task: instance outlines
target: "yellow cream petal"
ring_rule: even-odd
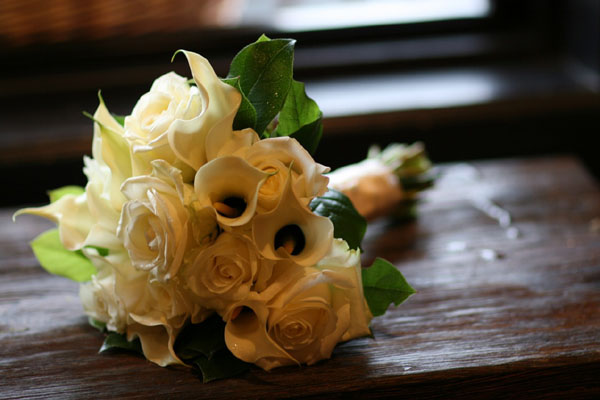
[[[245,210],[238,217],[230,218],[217,214],[217,219],[220,224],[226,226],[240,226],[246,224],[255,214],[258,190],[269,175],[249,165],[244,159],[233,156],[224,156],[210,161],[199,169],[195,177],[194,186],[200,207],[213,207],[214,202],[220,202],[229,197],[238,197],[243,199],[246,204]]]
[[[203,99],[203,111],[195,118],[188,120],[178,120],[173,123],[168,133],[169,143],[175,154],[183,161],[193,168],[198,169],[207,161],[206,144],[209,134],[218,139],[223,133],[228,138],[232,129],[233,119],[241,102],[241,94],[233,87],[220,80],[207,60],[203,57],[193,52],[183,51],[187,59],[195,81]]]
[[[95,159],[84,157],[84,172],[89,180],[86,186],[87,203],[89,211],[94,221],[108,230],[114,231],[116,230],[120,214],[120,209],[115,209],[111,201],[111,173],[108,167],[102,164]]]
[[[220,156],[238,154],[245,149],[251,146],[259,140],[258,134],[252,129],[248,128],[237,131],[232,131],[231,129],[233,118],[226,118],[210,132],[207,138],[206,145],[206,150],[208,161]],[[234,112],[233,117],[236,117]]]
[[[246,300],[245,302],[236,304],[231,310],[230,315],[226,316],[227,323],[225,329],[225,342],[229,350],[238,358],[246,362],[253,363],[266,370],[283,365],[298,364],[297,361],[271,339],[266,330],[266,323],[268,316],[268,311],[264,305],[259,301]],[[237,315],[232,321],[229,317],[240,307],[246,307],[250,309]]]
[[[312,212],[298,200],[291,187],[291,179],[288,177],[288,182],[277,207],[270,212],[254,217],[252,233],[256,244],[263,257],[276,260],[288,258],[303,266],[312,266],[328,253],[333,239],[333,225],[329,219],[325,217],[318,216]],[[297,255],[290,254],[282,248],[275,248],[275,238],[278,231],[288,225],[296,225],[301,229],[305,242],[304,249]]]
[[[127,329],[127,339],[130,341],[136,338],[140,339],[144,355],[148,360],[157,364],[162,367],[174,364],[184,364],[176,355],[173,349],[173,345],[176,335],[173,329],[169,327],[160,325],[154,326],[145,326],[137,323],[130,325]]]
[[[132,160],[131,149],[128,142],[123,136],[123,129],[120,125],[114,126],[114,118],[105,116],[109,112],[102,102],[94,115],[94,146],[93,150],[94,158],[98,160],[102,164],[108,166],[111,172],[110,189],[110,198],[114,208],[119,211],[125,199],[120,190],[121,184],[128,178],[132,176]]]
[[[101,125],[114,132],[122,136],[124,135],[124,129],[114,118],[109,111],[101,98],[100,99],[100,103],[93,117],[99,124],[95,124],[94,129],[94,135],[92,149],[92,154],[95,159],[102,161],[102,142],[100,133],[98,129],[100,125]]]
[[[372,315],[364,297],[362,285],[362,279],[360,259],[360,251],[350,249],[347,243],[341,239],[335,239],[329,254],[322,259],[315,267],[331,278],[331,283],[341,290],[332,291],[333,297],[332,301],[335,308],[341,307],[340,304],[348,304],[352,318],[342,338],[343,342],[344,341],[370,334],[369,324],[372,318]],[[349,284],[343,282],[350,282],[350,286]]]
[[[275,137],[261,140],[253,145],[246,154],[246,158],[252,165],[256,165],[265,159],[271,159],[275,157],[281,162],[289,166],[296,176],[300,176],[300,178],[294,181],[292,185],[294,190],[303,203],[307,204],[313,197],[322,195],[326,192],[329,178],[323,175],[323,173],[329,172],[329,168],[315,162],[312,157],[296,139],[288,137]]]
[[[24,214],[28,214],[40,216],[48,219],[57,223],[61,241],[64,247],[69,250],[77,250],[81,248],[93,224],[93,222],[88,208],[86,194],[84,193],[78,196],[70,194],[62,197],[57,201],[42,207],[21,209],[15,213],[14,217]]]

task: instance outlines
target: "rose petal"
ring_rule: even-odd
[[[296,139],[288,137],[275,137],[261,140],[255,143],[247,152],[245,156],[249,163],[256,166],[266,163],[271,163],[274,158],[290,168],[296,178],[292,184],[294,191],[303,204],[308,204],[313,197],[323,195],[327,190],[329,178],[322,174],[329,172],[329,168],[315,162],[311,156]]]

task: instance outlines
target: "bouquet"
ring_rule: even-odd
[[[253,364],[266,370],[285,365],[313,364],[330,356],[337,343],[369,335],[371,317],[383,314],[391,303],[399,304],[414,292],[393,264],[378,258],[370,268],[360,268],[360,245],[367,223],[343,193],[328,189],[328,168],[315,162],[312,157],[322,134],[321,110],[305,93],[304,85],[292,78],[294,40],[262,37],[236,54],[227,77],[220,80],[206,59],[192,51],[177,51],[188,60],[192,80],[171,72],[156,79],[149,92],[143,95],[127,117],[112,115],[100,95],[97,111],[89,116],[94,122],[92,157],[84,157],[85,188],[70,186],[50,191],[50,205],[23,209],[14,214],[35,214],[55,221],[58,227],[42,234],[31,243],[34,253],[47,271],[81,282],[80,297],[91,324],[106,334],[101,351],[117,347],[137,351],[159,366],[178,364],[199,367],[205,381],[241,373]]]

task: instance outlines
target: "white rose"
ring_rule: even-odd
[[[131,115],[125,118],[125,137],[131,142],[133,150],[146,160],[146,164],[148,168],[151,160],[162,159],[172,164],[177,164],[177,157],[169,145],[168,134],[169,130],[175,129],[180,122],[176,121],[189,121],[199,116],[203,111],[203,99],[198,87],[189,85],[186,78],[171,72],[156,79],[149,92],[143,95],[138,101],[133,110]],[[148,172],[142,167],[140,173]]]
[[[328,167],[316,163],[310,155],[297,140],[289,137],[279,137],[260,140],[244,151],[244,157],[250,164],[259,169],[270,174],[268,178],[259,191],[258,204],[258,212],[266,212],[272,210],[277,204],[280,199],[289,176],[292,180],[292,187],[297,198],[306,205],[316,196],[322,195],[327,191],[328,178],[322,174],[330,171]]]
[[[105,269],[93,277],[91,281],[81,284],[79,294],[86,314],[98,321],[106,323],[107,329],[113,331],[121,333],[125,332],[127,321],[127,315],[124,306],[115,291],[115,279],[114,270],[110,269]]]
[[[234,135],[232,128],[233,120],[241,102],[241,95],[235,88],[221,81],[205,58],[195,53],[183,51],[188,61],[196,85],[190,85],[186,79],[172,72],[164,75],[155,80],[149,92],[143,95],[134,108],[131,115],[125,118],[125,135],[132,144],[133,151],[145,160],[145,164],[136,164],[138,170],[136,174],[148,174],[148,166],[151,160],[162,159],[183,170],[186,177],[220,152],[222,147],[228,145],[233,152],[238,146],[231,145],[240,141],[240,145],[248,145],[251,135]]]
[[[148,272],[135,269],[131,264],[124,263],[118,266],[118,272],[115,277],[115,291],[119,296],[127,313],[127,335],[129,340],[139,336],[144,354],[149,360],[163,366],[175,363],[183,363],[177,357],[173,349],[173,344],[178,333],[189,319],[196,323],[200,322],[210,314],[210,310],[204,308],[194,302],[190,293],[184,289],[184,285],[177,276],[165,282],[158,281]]]
[[[362,277],[360,257],[360,251],[351,249],[345,241],[341,239],[334,239],[329,253],[321,260],[317,263],[315,267],[335,279],[343,279],[351,282],[351,286],[343,289],[335,290],[332,295],[332,302],[335,304],[349,304],[351,318],[349,327],[342,337],[342,341],[352,340],[351,339],[371,334],[369,326],[372,316],[364,295],[362,281]]]
[[[276,265],[273,274],[275,280],[271,284],[278,285],[277,279],[283,279],[286,283],[276,297],[267,300],[262,294],[251,293],[248,298],[232,305],[224,315],[226,321],[225,336],[226,345],[235,356],[247,362],[254,363],[266,370],[285,365],[306,363],[310,365],[322,359],[329,358],[336,344],[341,341],[350,324],[350,303],[340,302],[335,292],[340,289],[344,290],[352,288],[353,282],[342,275],[326,273],[315,268],[298,267],[290,269],[290,264]],[[275,272],[281,267],[286,267],[286,272]]]
[[[183,183],[180,171],[161,160],[152,161],[153,169],[153,174],[130,178],[122,185],[122,191],[128,200],[123,207],[117,233],[129,255],[133,266],[140,270],[151,271],[154,277],[160,280],[167,280],[176,275],[182,262],[188,243],[188,224],[189,216],[185,206],[186,192],[191,193],[192,189]]]
[[[182,279],[186,281],[191,291],[199,297],[202,305],[220,312],[228,305],[246,297],[260,276],[262,281],[269,277],[271,265],[267,260],[262,259],[253,243],[244,236],[232,233],[222,232],[214,243],[199,253],[194,262],[187,266]]]

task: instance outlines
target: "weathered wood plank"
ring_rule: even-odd
[[[0,210],[0,398],[92,398],[155,397],[199,398],[392,397],[440,398],[474,396],[547,398],[549,393],[554,397],[585,398],[600,394],[600,192],[597,185],[574,158],[558,157],[527,160],[508,160],[444,166],[439,184],[422,201],[419,220],[399,225],[386,218],[371,223],[364,245],[363,261],[368,266],[376,255],[385,257],[398,266],[419,292],[398,308],[373,321],[374,339],[359,339],[337,346],[332,359],[310,367],[287,367],[267,373],[257,368],[240,377],[205,385],[186,368],[160,368],[133,354],[97,354],[103,336],[88,326],[77,297],[77,284],[44,273],[29,250],[26,242],[52,224],[32,217],[21,217],[16,225],[9,221],[14,210]],[[485,199],[511,214],[511,224],[503,226],[481,210]]]

